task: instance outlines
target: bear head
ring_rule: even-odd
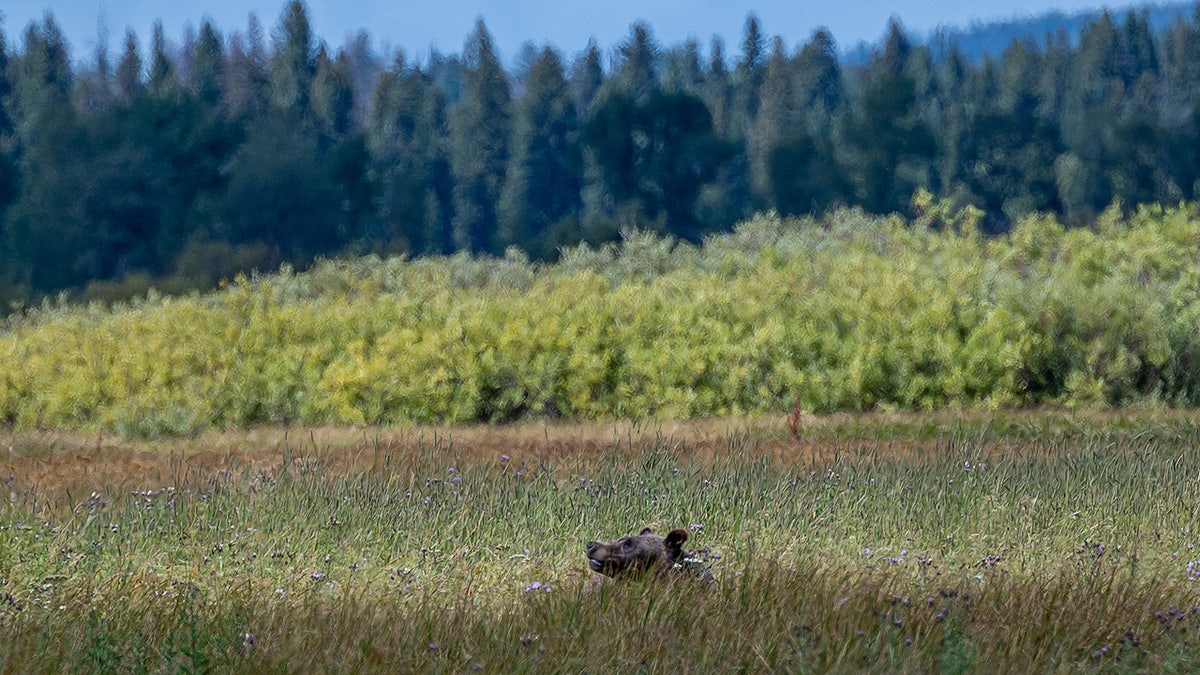
[[[588,541],[585,548],[590,568],[596,572],[614,578],[636,576],[646,572],[662,573],[677,567],[683,558],[683,545],[689,534],[683,529],[673,529],[665,536],[656,534],[647,526],[638,535],[624,537],[611,541]]]

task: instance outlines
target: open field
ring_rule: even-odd
[[[651,424],[536,424],[483,428],[262,428],[156,441],[31,432],[0,434],[0,671],[460,671],[703,670],[1185,671],[1200,655],[1200,425],[1188,411],[1145,411],[1081,414],[1051,412],[833,416],[803,419],[794,437],[782,418]],[[633,533],[642,526],[685,527],[721,582],[714,588],[634,583],[585,594],[584,541]]]

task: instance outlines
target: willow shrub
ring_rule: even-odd
[[[568,250],[557,265],[536,264],[515,253],[500,259],[453,258],[327,261],[310,271],[240,279],[218,292],[182,298],[156,296],[116,307],[52,305],[9,318],[0,333],[0,421],[16,427],[106,428],[129,434],[184,433],[207,427],[273,422],[374,423],[506,421],[530,416],[558,418],[685,417],[781,412],[796,403],[813,411],[1035,405],[1197,404],[1200,400],[1200,213],[1195,205],[1107,212],[1093,229],[1068,229],[1047,216],[1027,219],[1006,236],[986,239],[975,230],[976,213],[925,203],[924,215],[909,221],[844,209],[822,220],[761,216],[696,247],[639,233],[620,245]]]

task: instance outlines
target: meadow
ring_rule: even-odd
[[[1200,206],[1110,208],[1092,228],[1067,228],[1048,217],[1030,217],[999,238],[980,235],[978,211],[958,211],[918,194],[912,220],[841,210],[821,219],[757,218],[696,247],[647,233],[629,233],[620,245],[567,249],[553,266],[521,257],[328,260],[307,271],[238,278],[212,294],[78,305],[65,299],[13,312],[0,328],[0,672],[773,672],[1183,672],[1200,660],[1200,369]],[[644,526],[689,531],[688,548],[710,565],[718,585],[627,583],[586,592],[585,541],[634,534]]]
[[[1189,412],[1147,409],[1104,413],[1050,411],[802,416],[793,434],[782,416],[668,423],[531,423],[485,427],[263,427],[148,440],[59,431],[5,431],[0,441],[0,672],[497,672],[666,671],[1185,672],[1200,658],[1200,427]],[[689,543],[719,578],[718,585],[632,582],[585,593],[584,541],[634,533],[643,526],[688,528]]]

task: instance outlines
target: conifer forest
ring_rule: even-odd
[[[119,48],[76,60],[52,15],[0,37],[0,299],[7,311],[65,292],[72,298],[114,300],[143,294],[152,286],[167,294],[210,288],[242,272],[309,267],[316,259],[355,255],[503,254],[513,248],[535,261],[553,261],[574,244],[600,245],[641,230],[696,244],[758,213],[818,217],[844,207],[909,216],[916,192],[982,211],[984,233],[1005,233],[1022,217],[1049,213],[1068,226],[1091,225],[1106,208],[1194,201],[1200,176],[1200,11],[1160,29],[1139,12],[1100,15],[1079,33],[1013,40],[1000,54],[968,57],[952,44],[937,51],[911,38],[897,21],[864,59],[845,60],[828,31],[816,30],[803,44],[786,44],[750,14],[739,44],[659,44],[650,25],[635,23],[622,43],[525,47],[506,68],[482,19],[467,33],[461,54],[378,54],[365,31],[335,47],[315,35],[304,4],[296,0],[267,26],[252,15],[245,27],[217,26],[206,20],[171,43],[159,24],[150,37],[127,32]]]

